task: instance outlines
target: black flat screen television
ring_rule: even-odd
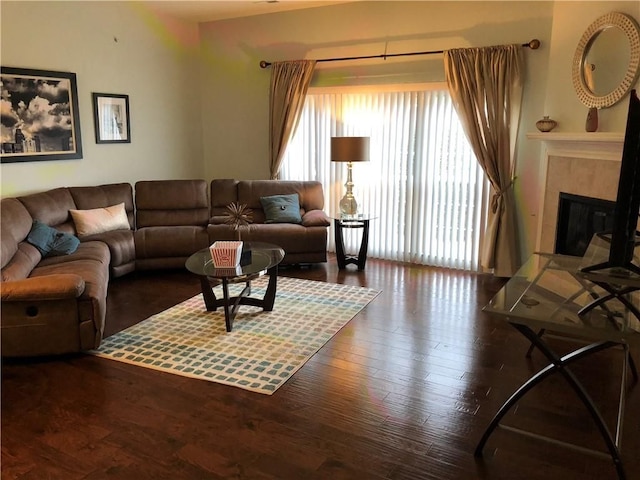
[[[619,270],[621,274],[625,271],[640,274],[640,268],[632,263],[635,248],[638,243],[638,237],[637,226],[640,208],[640,101],[635,90],[631,90],[630,95],[618,186],[616,203],[614,209],[613,229],[607,239],[610,243],[610,247],[608,261],[603,263],[586,267],[581,270],[585,272],[600,270],[607,268]]]

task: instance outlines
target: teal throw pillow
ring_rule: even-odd
[[[259,198],[265,213],[265,223],[291,223],[300,224],[302,220],[301,218],[299,200],[298,194],[291,194],[287,195],[277,195]]]
[[[71,234],[61,232],[57,232],[55,240],[49,253],[49,256],[54,256],[67,255],[72,253],[76,251],[81,241],[75,236]]]
[[[73,235],[61,232],[37,220],[34,220],[30,231],[27,237],[27,242],[36,247],[43,257],[49,256],[66,255],[72,253],[77,249],[80,242],[78,238]]]

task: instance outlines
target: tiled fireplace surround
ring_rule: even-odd
[[[586,133],[549,133],[531,133],[526,136],[532,141],[538,140],[543,142],[544,157],[541,171],[543,188],[536,246],[537,251],[554,252],[557,215],[560,192],[615,201],[616,197],[624,134],[600,132]]]

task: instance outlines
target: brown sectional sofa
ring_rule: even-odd
[[[327,219],[322,211],[324,200],[320,183],[313,182],[212,180],[209,197],[205,180],[159,180],[137,182],[134,189],[127,183],[82,187],[59,188],[16,198],[4,198],[0,203],[1,265],[1,353],[3,357],[50,355],[94,349],[100,345],[104,329],[108,281],[136,270],[168,268],[182,268],[189,255],[215,241],[235,238],[234,228],[223,223],[227,205],[233,201],[243,202],[253,209],[254,222],[243,234],[243,240],[266,241],[281,245],[286,251],[284,263],[313,263],[326,261]],[[69,211],[105,208],[123,202],[129,227],[83,236],[77,250],[67,255],[43,257],[38,249],[27,241],[34,219],[65,233],[76,234],[76,228]],[[265,224],[259,196],[299,193],[302,225]]]

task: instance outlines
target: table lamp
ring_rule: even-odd
[[[331,161],[336,162],[347,162],[347,180],[345,184],[346,192],[339,204],[340,212],[344,215],[356,215],[358,206],[357,202],[353,194],[352,167],[352,162],[369,161],[369,137],[331,137]]]

